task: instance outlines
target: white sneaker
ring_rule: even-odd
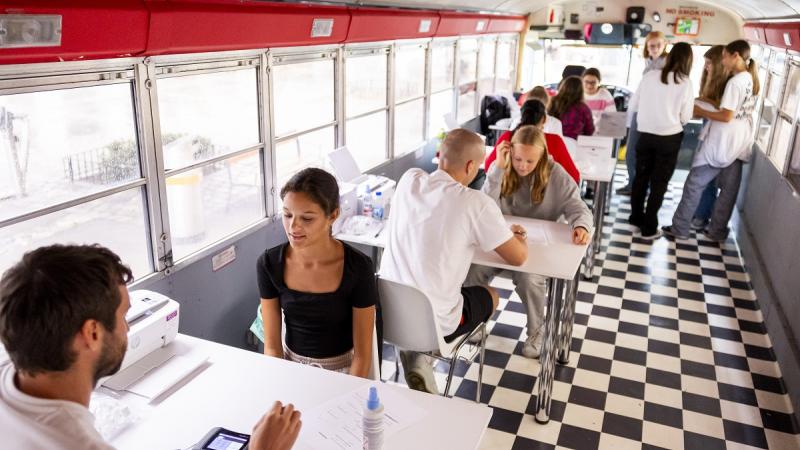
[[[435,395],[439,394],[431,363],[427,356],[422,354],[402,351],[401,354],[401,361],[403,366],[406,382],[409,388],[415,390],[431,393]]]
[[[528,358],[535,359],[539,357],[541,352],[543,336],[543,325],[532,335],[527,338],[523,346],[522,351],[523,356]]]

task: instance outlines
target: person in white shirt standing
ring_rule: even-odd
[[[379,277],[413,286],[425,293],[431,302],[445,340],[449,342],[473,329],[480,323],[489,319],[497,306],[499,295],[487,286],[463,287],[475,250],[496,251],[508,264],[518,266],[526,261],[528,252],[525,229],[518,225],[507,225],[500,209],[493,200],[481,192],[467,187],[474,178],[485,155],[484,143],[477,134],[464,129],[456,129],[449,132],[441,145],[439,169],[429,174],[420,169],[411,169],[401,177],[392,200],[392,213],[389,220],[387,244],[382,258]],[[406,351],[400,351],[407,383],[412,389],[438,393],[430,361],[423,355]]]
[[[126,284],[132,280],[132,273],[112,251],[99,246],[74,246],[54,245],[35,250],[24,255],[21,261],[4,273],[0,286],[0,338],[12,362],[0,365],[0,434],[3,448],[34,450],[113,450],[94,427],[94,418],[88,409],[91,393],[100,378],[112,375],[119,370],[126,352],[128,326],[125,317],[130,305]],[[271,411],[256,424],[249,449],[290,449],[300,430],[299,412],[276,403]]]
[[[727,82],[717,111],[711,111],[695,105],[694,115],[711,120],[700,149],[695,155],[690,172],[684,185],[681,200],[674,214],[671,227],[664,227],[664,232],[678,239],[685,239],[689,237],[691,221],[704,190],[715,178],[720,191],[713,209],[709,226],[703,233],[711,240],[721,242],[726,239],[729,231],[727,225],[731,217],[740,185],[743,162],[749,160],[752,153],[753,135],[753,115],[760,86],[757,74],[757,63],[750,57],[750,45],[742,39],[730,43],[723,49],[722,64],[732,76]]]
[[[631,101],[630,109],[637,114],[639,137],[636,156],[636,167],[631,196],[631,212],[629,223],[640,229],[642,238],[651,240],[660,236],[661,232],[658,227],[658,213],[670,180],[674,172],[683,135],[683,127],[692,117],[694,96],[689,76],[692,65],[692,49],[688,43],[679,43],[674,45],[668,56],[664,68],[660,71],[652,71],[645,74]]]

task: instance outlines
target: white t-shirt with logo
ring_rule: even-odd
[[[751,75],[745,71],[735,75],[727,83],[720,104],[720,110],[724,109],[734,111],[734,117],[730,122],[710,121],[705,137],[693,161],[693,167],[704,165],[720,168],[726,167],[738,159],[747,161],[751,157],[754,131],[753,124],[753,115],[756,104],[756,98],[753,94],[753,81]]]
[[[80,404],[64,400],[42,399],[25,394],[17,388],[14,380],[16,371],[12,363],[0,365],[0,447],[11,449],[42,450],[113,450],[113,447],[106,443],[94,427],[94,418],[87,408]]]
[[[429,174],[420,169],[411,169],[404,174],[397,185],[392,201],[392,211],[389,221],[388,240],[382,259],[379,273],[381,277],[416,287],[426,294],[432,302],[442,333],[448,335],[455,331],[459,323],[463,307],[463,299],[460,290],[465,280],[476,249],[490,252],[514,236],[496,203],[482,192],[463,186],[441,169]]]

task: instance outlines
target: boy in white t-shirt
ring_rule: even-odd
[[[426,294],[430,300],[439,325],[448,342],[472,330],[480,323],[490,318],[498,303],[498,295],[492,288],[481,286],[462,288],[476,250],[495,251],[511,265],[522,265],[527,258],[527,247],[524,228],[518,225],[507,225],[499,208],[492,199],[481,192],[466,187],[474,178],[485,153],[483,141],[476,134],[464,129],[456,129],[448,133],[441,146],[439,169],[429,175],[420,169],[411,169],[404,174],[398,183],[393,197],[387,244],[381,262],[380,277],[416,287]],[[407,384],[413,389],[438,393],[430,362],[424,356],[411,352],[401,351]]]
[[[7,271],[0,282],[0,337],[12,362],[0,363],[0,434],[3,448],[33,450],[113,450],[94,427],[94,418],[88,409],[91,393],[100,378],[112,375],[118,371],[126,353],[128,328],[125,317],[130,305],[126,284],[132,280],[132,273],[112,251],[99,246],[74,246],[54,245],[35,250],[24,255],[21,261]],[[299,413],[289,404],[285,408],[277,402],[273,408],[255,427],[249,446],[252,450],[290,449],[297,438],[300,428]]]
[[[753,114],[759,89],[756,63],[750,56],[750,45],[742,39],[728,44],[723,51],[723,67],[734,75],[727,82],[718,111],[710,111],[695,105],[695,115],[710,120],[704,140],[694,158],[692,167],[685,183],[681,200],[673,216],[672,225],[663,228],[665,233],[678,239],[687,239],[690,234],[691,220],[705,188],[715,179],[720,192],[714,207],[708,228],[702,232],[706,237],[717,242],[725,241],[729,232],[727,225],[733,211],[741,180],[742,164],[748,160],[752,154],[753,132]]]

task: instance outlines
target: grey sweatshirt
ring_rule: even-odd
[[[490,196],[498,205],[504,214],[552,221],[556,221],[563,215],[572,228],[583,227],[591,233],[593,229],[593,215],[581,198],[579,189],[573,178],[564,170],[562,166],[548,157],[551,171],[549,180],[542,202],[537,204],[531,200],[531,176],[521,180],[521,184],[511,198],[500,198],[502,176],[504,172],[499,163],[492,164],[482,189],[484,193]]]

